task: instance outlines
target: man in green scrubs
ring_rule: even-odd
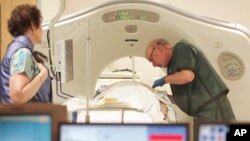
[[[194,125],[195,133],[199,122],[231,121],[235,120],[235,116],[232,109],[231,105],[227,97],[229,90],[225,84],[208,61],[202,52],[191,44],[184,40],[179,41],[175,46],[172,46],[167,40],[163,39],[153,39],[148,45],[145,52],[145,57],[152,63],[154,67],[158,67],[167,68],[167,75],[155,81],[152,87],[154,88],[169,83],[171,88],[176,105],[183,111],[187,114],[193,117],[194,121]]]

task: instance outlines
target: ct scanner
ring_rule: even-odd
[[[108,1],[98,3],[93,7],[68,15],[61,17],[59,13],[52,23],[43,23],[44,34],[42,38],[47,39],[47,33],[50,29],[50,42],[44,41],[44,44],[49,44],[51,53],[52,62],[52,66],[55,70],[60,72],[64,83],[61,86],[64,92],[58,92],[54,87],[54,99],[57,97],[56,92],[63,97],[71,98],[67,94],[75,96],[80,95],[94,97],[96,83],[101,73],[107,65],[120,58],[128,56],[133,56],[144,57],[145,47],[149,40],[160,37],[166,38],[173,44],[184,38],[202,50],[206,55],[211,63],[220,75],[230,89],[229,98],[238,120],[243,121],[250,121],[250,115],[246,111],[246,106],[250,101],[249,88],[248,84],[250,79],[249,62],[248,64],[250,48],[250,33],[248,29],[238,24],[199,16],[176,8],[163,1],[141,0],[106,0]],[[48,51],[46,47],[43,51]],[[64,7],[62,3],[61,7]]]

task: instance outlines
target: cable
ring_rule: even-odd
[[[55,71],[52,66],[53,66],[53,63],[51,58],[52,58],[50,45],[50,41],[49,36],[50,32],[48,29],[47,34],[47,39],[49,51],[49,63],[51,72],[53,76],[52,78],[54,78],[56,82],[56,92],[59,97],[66,99],[68,99],[69,96],[70,97],[72,98],[75,97],[71,95],[63,92],[62,89],[61,77],[61,73],[59,72],[55,72]],[[59,86],[61,87],[59,87],[60,91],[61,94],[66,95],[64,96],[60,95],[58,91],[58,80],[60,84]],[[68,96],[68,97],[64,97],[67,96]]]
[[[52,73],[54,79],[57,81],[59,80],[52,66],[53,66],[52,59],[50,58],[52,58],[50,45],[50,41],[49,36],[50,32],[48,29],[47,34],[47,39],[48,45],[49,51],[48,49],[49,55],[49,61],[50,69]]]

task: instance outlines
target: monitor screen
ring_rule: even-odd
[[[3,141],[51,141],[52,139],[52,120],[50,115],[27,115],[29,114],[22,115],[20,114],[16,115],[12,114],[13,115],[0,115],[0,140]]]
[[[228,123],[222,122],[218,123],[220,122],[216,123],[203,123],[199,124],[198,141],[228,141],[245,140],[249,140],[250,136],[249,132],[250,128],[250,123],[234,122]]]
[[[227,135],[229,132],[229,126],[225,124],[202,124],[199,126],[199,130],[198,141],[207,141],[211,140],[218,141],[227,141]]]
[[[58,133],[58,123],[61,122],[68,122],[68,118],[66,106],[54,104],[44,103],[28,103],[24,104],[0,104],[0,115],[1,119],[0,129],[0,141],[3,141],[1,137],[3,133],[1,131],[3,128],[2,126],[9,117],[14,120],[10,122],[18,121],[21,123],[17,123],[23,125],[25,124],[22,124],[24,122],[29,122],[28,126],[24,128],[20,128],[20,129],[24,129],[28,128],[30,131],[32,128],[39,129],[39,130],[33,130],[40,133],[40,129],[40,128],[34,128],[37,127],[33,125],[36,125],[42,128],[41,129],[47,128],[49,127],[47,127],[50,123],[51,121],[52,126],[50,125],[50,133],[52,135],[52,139],[50,140],[57,141],[58,141],[57,135]],[[19,131],[22,136],[21,132],[24,132],[27,134],[26,131],[29,131],[27,130],[13,130],[11,133],[16,136],[15,134],[19,134]],[[47,124],[42,124],[42,122],[38,122],[41,120],[39,119],[48,119],[48,120]],[[39,137],[40,140],[47,141],[43,138],[51,138],[50,134],[50,136],[43,136],[41,140]],[[21,127],[23,126],[15,126],[15,129]],[[33,122],[30,121],[30,119],[38,119],[36,120],[32,120]],[[6,128],[10,129],[10,124]],[[25,121],[21,122],[21,119]],[[42,117],[47,117],[45,118],[40,118]],[[27,118],[29,120],[24,120]],[[4,122],[1,120],[6,120]],[[16,125],[18,124],[14,123],[12,123]],[[34,140],[37,141],[37,139]],[[12,140],[15,141],[17,140]],[[27,141],[29,140],[24,140]]]
[[[86,124],[82,123],[74,124],[69,124],[61,123],[63,124],[59,124],[59,137],[60,141],[70,141],[74,140],[81,141],[188,141],[188,125],[184,124]]]

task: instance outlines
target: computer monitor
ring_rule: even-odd
[[[59,141],[69,141],[73,140],[82,141],[188,141],[188,125],[186,124],[109,124],[105,123],[101,124],[102,123],[96,124],[92,124],[76,123],[72,124],[66,123],[60,123],[59,126]]]
[[[3,141],[52,141],[52,120],[51,115],[43,114],[9,114],[11,115],[4,114],[6,115],[1,114],[0,117],[0,140]]]
[[[230,141],[243,140],[241,141],[249,140],[250,136],[249,132],[250,130],[250,123],[233,121],[231,122],[223,122],[201,123],[199,124],[198,137],[197,141]]]
[[[51,135],[48,135],[49,137],[52,141],[56,141],[58,140],[57,136],[58,132],[58,123],[61,122],[68,122],[68,116],[66,106],[61,105],[37,103],[28,103],[26,104],[0,104],[0,114],[1,120],[7,120],[10,116],[13,120],[15,119],[19,120],[21,123],[20,118],[24,120],[25,118],[27,123],[30,122],[29,124],[34,124],[31,122],[26,119],[29,119],[37,119],[37,121],[35,124],[37,126],[41,126],[41,129],[45,128],[49,128],[48,124],[51,124]],[[47,125],[48,126],[42,126],[41,122],[39,125],[39,119],[43,119],[43,118],[40,117],[45,117],[44,119],[48,119]],[[17,130],[14,130],[12,131],[13,135],[14,135],[21,131]],[[0,131],[2,127],[3,128],[4,127],[0,126]],[[5,122],[0,121],[2,124]],[[1,134],[0,136],[0,140],[2,141],[1,138]],[[9,125],[11,127],[15,125]],[[19,128],[19,125],[15,127]]]
[[[227,137],[230,130],[229,127],[229,125],[225,124],[215,123],[217,124],[213,123],[214,124],[210,123],[211,124],[205,123],[207,124],[200,124],[199,126],[198,137],[198,141],[211,141],[209,140],[218,141],[225,141],[229,140],[227,138],[229,137]]]

